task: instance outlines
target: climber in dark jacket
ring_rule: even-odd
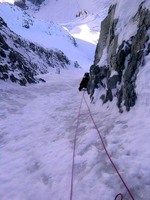
[[[80,92],[82,89],[87,89],[87,87],[89,80],[89,73],[86,72],[84,75],[84,76],[81,81],[80,84],[79,88],[78,88]]]

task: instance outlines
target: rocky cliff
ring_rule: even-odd
[[[94,62],[90,69],[91,78],[89,87],[89,91],[92,99],[94,99],[95,90],[98,89],[99,91],[99,96],[102,100],[104,104],[108,101],[111,101],[115,98],[117,101],[117,105],[121,113],[125,108],[128,112],[132,106],[134,106],[138,97],[136,93],[136,82],[137,74],[140,73],[140,69],[144,66],[145,57],[150,53],[150,39],[149,41],[150,33],[150,11],[149,4],[145,4],[144,0],[138,7],[138,9],[134,16],[130,17],[129,21],[124,24],[124,27],[118,31],[119,24],[121,19],[116,15],[116,10],[117,4],[110,7],[107,17],[103,20],[101,24],[101,28],[99,40],[96,48]],[[129,37],[125,36],[128,35]]]

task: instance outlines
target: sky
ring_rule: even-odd
[[[136,89],[138,96],[136,104],[129,112],[124,111],[121,115],[116,106],[116,99],[103,105],[99,97],[101,89],[96,90],[94,102],[90,103],[90,98],[85,91],[84,95],[86,103],[83,98],[83,92],[78,91],[79,84],[85,72],[89,70],[89,66],[93,63],[94,54],[99,35],[100,23],[107,14],[107,8],[105,2],[101,1],[101,6],[104,2],[102,12],[94,14],[90,13],[86,16],[68,19],[62,15],[57,18],[56,22],[52,21],[48,18],[44,20],[42,13],[40,18],[40,13],[33,13],[34,17],[28,16],[18,8],[10,6],[6,4],[0,4],[0,16],[3,17],[8,25],[12,30],[26,39],[37,43],[47,48],[57,48],[62,50],[68,56],[70,60],[79,62],[81,68],[75,68],[71,66],[67,69],[61,69],[59,75],[55,69],[50,69],[48,74],[38,76],[45,79],[47,83],[31,84],[26,87],[22,87],[13,83],[0,81],[0,125],[1,129],[0,136],[0,200],[63,200],[70,199],[73,155],[75,136],[76,140],[74,163],[73,184],[72,200],[114,200],[117,193],[122,193],[125,200],[132,199],[113,167],[104,149],[101,141],[99,137],[100,133],[110,156],[129,189],[135,200],[150,200],[150,150],[149,146],[150,140],[150,100],[149,83],[150,75],[149,71],[150,55],[146,57],[145,66],[140,69],[136,83]],[[119,3],[117,9],[116,16],[123,17],[117,28],[120,32],[120,41],[123,39],[126,26],[124,27],[127,18],[129,19],[135,12],[140,2],[135,0],[128,12],[124,17],[120,14],[129,1],[126,0]],[[21,26],[26,19],[31,22],[30,29],[26,29]],[[58,1],[57,9],[61,9],[62,13],[66,8],[66,4],[62,4]],[[77,43],[77,48],[72,43],[71,35],[75,38]],[[130,31],[126,37],[128,37],[135,33],[136,27],[134,25],[134,31]],[[128,24],[128,29],[132,30],[132,24]],[[93,118],[91,118],[86,102],[88,105]],[[97,1],[95,0],[93,6],[97,7]],[[74,7],[72,7],[72,12],[75,12]],[[91,4],[89,0],[89,10]]]

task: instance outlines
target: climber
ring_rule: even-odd
[[[89,74],[87,71],[84,75],[84,76],[81,81],[80,84],[79,88],[78,88],[80,92],[82,89],[87,89],[88,84],[89,80],[90,76],[89,78]]]

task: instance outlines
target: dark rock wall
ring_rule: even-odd
[[[27,9],[27,5],[26,7],[27,1],[28,1],[35,5],[35,7],[36,5],[38,10],[38,7],[46,0],[14,0],[14,4],[19,7],[23,9]]]
[[[113,20],[115,12],[115,7],[117,6],[113,5],[115,6],[111,6],[108,12],[108,14],[106,18],[102,21],[101,26],[101,30],[99,39],[96,49],[94,61],[94,65],[97,65],[101,58],[103,53],[104,48],[107,46],[109,46],[109,44],[112,40],[114,36],[113,29],[114,31],[114,22]]]
[[[135,105],[137,97],[135,89],[136,85],[135,85],[137,74],[140,70],[140,67],[144,65],[144,60],[145,56],[149,54],[150,50],[150,46],[149,35],[148,31],[150,27],[150,10],[146,8],[141,4],[138,11],[132,20],[136,20],[138,22],[138,26],[137,33],[133,36],[127,41],[124,40],[120,46],[118,44],[118,34],[115,33],[116,26],[119,19],[114,19],[114,15],[116,6],[115,5],[110,7],[108,15],[101,23],[101,29],[100,36],[95,53],[94,64],[90,67],[91,81],[90,79],[89,89],[92,100],[94,97],[94,92],[95,88],[99,88],[104,87],[105,89],[105,94],[103,94],[101,98],[105,104],[108,101],[112,101],[115,96],[117,99],[117,105],[119,108],[120,112],[124,112],[123,111],[124,106],[128,112],[131,107]],[[105,48],[107,49],[107,63],[104,67],[99,65],[101,59]],[[112,70],[114,72],[112,76]]]

